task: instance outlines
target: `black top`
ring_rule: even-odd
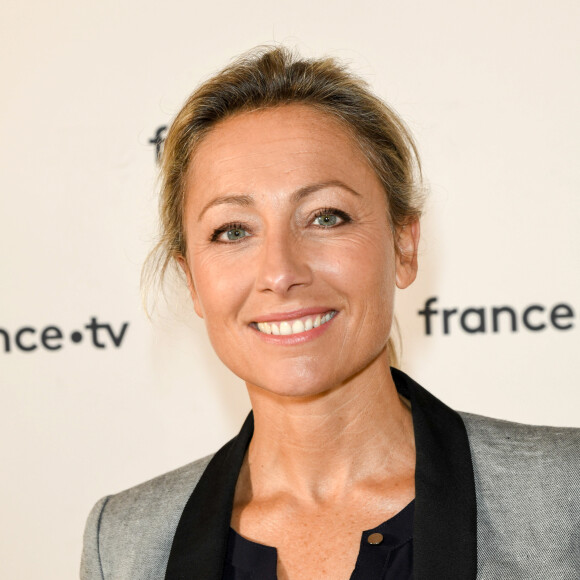
[[[358,557],[350,580],[412,580],[413,540],[414,500],[396,515],[375,528],[362,533]],[[230,528],[229,533],[223,580],[276,580],[277,554],[276,548],[253,542],[243,537]]]

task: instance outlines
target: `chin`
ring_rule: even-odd
[[[257,386],[250,383],[247,383],[249,390],[257,389],[262,392],[277,397],[282,397],[290,399],[304,399],[313,398],[324,395],[330,389],[326,387],[317,388],[311,384],[307,385],[303,383],[295,384],[289,384],[269,386]]]
[[[271,358],[265,362],[257,357],[253,361],[246,360],[226,361],[222,359],[231,370],[247,384],[249,392],[259,396],[269,394],[273,396],[299,398],[318,397],[340,389],[370,368],[379,366],[388,368],[388,360],[386,356],[386,349],[384,345],[381,349],[365,357],[354,355],[347,360],[331,364],[330,357],[323,357],[314,355],[291,356],[275,359]]]
[[[332,389],[337,384],[336,377],[322,377],[318,369],[313,371],[309,369],[304,369],[301,371],[294,366],[290,372],[286,372],[282,369],[272,369],[273,372],[257,377],[250,377],[246,380],[249,390],[258,389],[262,392],[266,392],[276,396],[287,397],[313,397],[318,396]]]

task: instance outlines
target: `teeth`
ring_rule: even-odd
[[[292,323],[292,334],[295,334],[300,333],[305,331],[305,327],[304,323],[300,320],[298,320]]]
[[[318,315],[314,317],[309,317],[293,321],[269,322],[263,322],[256,324],[259,331],[266,334],[279,335],[284,335],[284,336],[302,333],[318,327],[332,319],[335,315],[337,311],[331,311],[322,316]]]

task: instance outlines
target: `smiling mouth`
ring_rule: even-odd
[[[306,316],[292,320],[252,323],[252,326],[262,333],[272,335],[284,335],[284,336],[304,333],[318,327],[323,325],[336,316],[337,311],[333,310],[323,314]]]

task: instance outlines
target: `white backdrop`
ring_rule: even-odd
[[[524,422],[580,426],[579,314],[580,310],[579,77],[580,6],[575,0],[462,2],[458,0],[385,1],[199,2],[110,0],[45,2],[5,0],[0,7],[0,184],[0,405],[1,499],[0,578],[60,580],[77,577],[84,520],[95,500],[214,451],[237,431],[249,407],[243,385],[218,363],[183,293],[176,290],[170,309],[161,305],[151,323],[141,311],[139,270],[155,234],[155,149],[149,141],[160,126],[167,124],[195,85],[249,47],[274,41],[297,47],[305,55],[331,54],[347,60],[407,121],[418,140],[431,193],[423,226],[420,275],[415,285],[397,297],[404,344],[404,369],[452,407]],[[484,308],[486,332],[468,333],[459,322],[466,308]],[[492,332],[491,308],[509,305],[518,314],[516,333],[502,317],[499,332]],[[425,318],[417,313],[434,296],[431,335],[426,335]],[[480,314],[472,312],[463,317],[466,328],[478,328]],[[443,333],[443,309],[460,311],[449,316],[448,334]],[[529,326],[547,325],[532,331],[521,320],[530,305]]]

